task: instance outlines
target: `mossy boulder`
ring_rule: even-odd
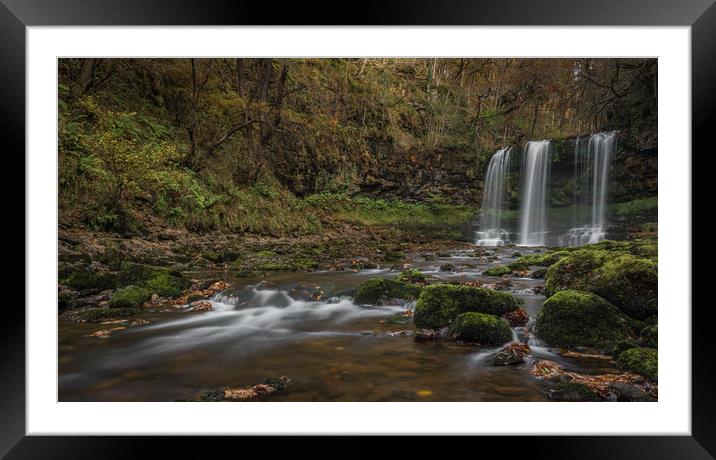
[[[192,282],[177,271],[164,267],[159,267],[129,262],[122,263],[117,280],[117,286],[135,286],[143,288],[151,294],[156,294],[165,297],[177,297],[185,290],[192,286]]]
[[[629,316],[638,319],[646,319],[657,314],[658,279],[657,264],[651,260],[626,254],[608,261],[594,274],[593,285],[593,291],[616,306]]]
[[[536,320],[536,331],[539,338],[545,341],[548,345],[568,348],[581,347],[592,347],[610,350],[619,342],[628,338],[628,326],[624,315],[614,306],[595,294],[580,291],[569,290],[558,292],[546,301]]]
[[[548,390],[547,394],[549,398],[556,401],[571,402],[596,401],[600,400],[599,396],[593,390],[583,383],[575,382],[560,382],[552,388]]]
[[[640,341],[643,347],[653,348],[658,349],[658,325],[651,325],[644,328],[641,332],[640,336]]]
[[[384,255],[383,259],[387,262],[394,262],[404,260],[406,257],[405,253],[401,251],[387,251]]]
[[[519,258],[517,262],[520,262],[532,266],[542,266],[547,267],[552,265],[570,254],[570,250],[560,250],[556,251],[550,251],[543,254],[535,254],[525,255]]]
[[[151,293],[155,293],[164,297],[178,297],[186,289],[190,287],[192,283],[187,278],[173,276],[166,272],[162,272],[157,274],[146,282],[143,286]]]
[[[632,372],[646,377],[653,380],[657,380],[658,370],[658,353],[656,349],[650,348],[633,348],[622,352],[617,359],[617,367],[622,370]]]
[[[60,283],[69,287],[79,292],[93,291],[97,292],[108,289],[114,288],[117,282],[117,275],[113,273],[101,272],[85,269],[72,271],[66,276],[60,278]]]
[[[114,308],[136,308],[140,307],[151,298],[152,293],[146,289],[136,286],[127,286],[127,287],[117,290],[111,297],[109,301],[109,307]]]
[[[408,269],[403,271],[397,276],[397,280],[407,283],[419,283],[425,281],[425,276],[419,270],[413,269]]]
[[[499,266],[492,267],[485,270],[482,274],[488,276],[501,276],[513,273],[510,267],[503,265],[497,265]]]
[[[450,329],[449,335],[454,339],[467,342],[472,342],[487,345],[499,345],[510,341],[512,337],[512,332],[506,320],[493,315],[475,312],[467,312],[461,314],[456,317]]]
[[[142,312],[142,310],[138,308],[91,308],[89,309],[85,309],[73,312],[72,316],[72,320],[82,322],[86,322],[101,321],[132,316]]]
[[[608,251],[596,249],[581,249],[572,252],[555,263],[547,270],[545,278],[545,293],[548,298],[561,290],[572,290],[593,291],[594,287],[593,275],[595,271],[602,267],[605,263],[613,257]]]
[[[435,284],[423,288],[416,304],[414,315],[414,321],[417,327],[429,329],[439,329],[450,325],[460,313],[477,312],[500,316],[518,309],[521,301],[509,293],[483,288],[442,284]]]
[[[354,299],[355,303],[360,304],[376,304],[382,299],[407,299],[416,298],[420,295],[421,287],[416,285],[396,280],[383,278],[373,278],[362,283],[357,287]]]
[[[541,279],[545,277],[547,270],[548,269],[542,268],[534,271],[530,274],[531,278],[536,279]]]
[[[526,263],[518,261],[516,261],[511,263],[507,266],[514,272],[515,271],[526,272],[530,270],[528,265]]]

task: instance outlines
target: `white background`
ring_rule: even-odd
[[[214,434],[253,433],[515,433],[690,434],[690,328],[691,319],[690,266],[690,124],[690,28],[557,28],[553,27],[365,28],[258,28],[126,28],[113,27],[71,28],[31,27],[27,29],[27,226],[29,239],[27,249],[27,434],[80,433]],[[57,81],[56,58],[69,57],[196,56],[329,56],[580,57],[647,56],[659,58],[658,83],[659,111],[659,302],[660,308],[659,403],[332,403],[139,403],[83,403],[57,402],[57,305],[56,301],[57,187]]]

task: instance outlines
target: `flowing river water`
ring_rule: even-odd
[[[415,342],[412,335],[401,335],[394,332],[415,329],[412,325],[387,324],[384,320],[412,305],[360,306],[353,303],[350,293],[359,283],[373,277],[394,277],[398,272],[385,269],[354,272],[326,271],[303,273],[271,272],[260,278],[232,277],[226,273],[217,274],[231,283],[232,289],[212,298],[214,310],[206,312],[146,312],[141,317],[150,321],[147,325],[127,328],[102,339],[87,334],[107,326],[59,321],[59,401],[168,401],[193,399],[206,389],[230,386],[252,386],[270,377],[287,376],[291,381],[290,391],[272,396],[272,401],[546,401],[543,383],[531,375],[529,364],[494,368],[484,363],[484,358],[499,347],[481,348],[477,346],[444,342]],[[459,277],[491,283],[500,279],[480,274],[488,267],[513,261],[512,254],[517,250],[525,253],[526,248],[497,248],[495,254],[499,259],[489,261],[465,251],[427,261],[418,255],[413,256],[412,266],[435,278],[449,279]],[[554,360],[567,369],[585,373],[615,373],[613,366],[605,361],[562,357],[554,350],[532,345],[534,357]],[[524,301],[524,307],[532,323],[544,301],[544,295],[532,293],[532,287],[543,285],[542,279],[514,278],[510,290]],[[309,296],[318,285],[328,296],[326,300],[312,301]],[[439,266],[448,263],[461,268],[458,272],[439,271]]]

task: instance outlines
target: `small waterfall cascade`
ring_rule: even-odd
[[[573,228],[569,229],[559,240],[560,245],[579,246],[598,242],[605,238],[606,211],[608,202],[609,184],[609,175],[612,158],[616,142],[616,131],[591,135],[588,140],[577,139],[575,149],[574,181],[575,180]]]
[[[507,187],[507,176],[509,172],[511,148],[504,148],[497,151],[490,159],[487,170],[482,205],[480,213],[480,231],[476,231],[476,244],[480,246],[502,246],[510,241],[510,232],[504,228],[503,217]]]
[[[548,230],[547,225],[547,186],[549,182],[550,168],[551,146],[549,140],[527,142],[525,149],[522,164],[522,179],[520,219],[518,245],[527,246],[544,246]]]

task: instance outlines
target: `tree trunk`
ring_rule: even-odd
[[[239,96],[243,97],[243,93],[245,76],[245,72],[244,59],[240,58],[236,58],[236,74],[237,80],[236,78],[237,90]]]
[[[83,96],[92,88],[96,66],[97,58],[89,58],[87,59],[82,59],[81,64],[79,84],[79,96]]]

